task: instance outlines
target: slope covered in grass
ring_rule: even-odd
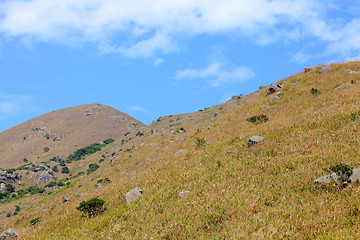
[[[359,105],[360,93],[360,74],[349,74],[346,68],[357,72],[360,68],[360,61],[342,64],[333,64],[327,73],[319,73],[320,66],[307,73],[300,73],[278,82],[282,87],[280,92],[271,94],[264,88],[247,96],[231,111],[217,118],[209,128],[207,124],[198,130],[193,129],[182,133],[137,137],[125,143],[117,142],[111,144],[118,159],[112,162],[106,162],[94,173],[74,181],[65,189],[51,195],[39,195],[32,205],[30,199],[24,199],[22,204],[29,206],[5,226],[17,228],[25,239],[250,239],[334,239],[338,238],[359,239],[360,215],[360,187],[356,182],[343,190],[334,185],[322,186],[314,184],[314,179],[327,174],[326,169],[341,162],[359,169],[360,143],[360,123],[354,120],[360,113]],[[106,210],[100,215],[90,218],[83,215],[76,209],[80,202],[94,197],[104,199]],[[143,190],[143,196],[129,205],[124,204],[125,193],[137,186]],[[265,114],[269,121],[257,124],[247,121],[248,117]],[[254,135],[261,135],[265,140],[248,148],[247,140]],[[108,178],[112,181],[95,190],[96,180]],[[29,221],[37,216],[42,219],[39,223],[30,228]],[[179,191],[192,191],[184,198],[179,198]],[[61,204],[64,195],[71,198],[69,203]],[[318,89],[321,94],[312,94],[311,89]],[[204,144],[197,144],[198,139],[204,139]],[[181,154],[174,154],[182,149],[187,149]],[[335,89],[345,83],[352,84]],[[125,152],[125,148],[132,149]]]

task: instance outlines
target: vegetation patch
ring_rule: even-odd
[[[258,124],[263,123],[268,121],[269,119],[265,114],[261,114],[259,115],[255,115],[247,119],[247,121],[251,122],[252,123]]]
[[[90,164],[88,169],[87,170],[87,174],[89,174],[95,171],[99,168],[99,165],[95,163],[91,164]]]
[[[320,90],[313,88],[310,90],[310,93],[313,95],[318,95],[322,92]]]
[[[103,205],[104,205],[105,201],[97,198],[92,198],[94,199],[89,199],[91,200],[81,202],[79,206],[75,209],[85,213],[86,214],[90,217],[97,215],[103,212],[105,209]]]
[[[41,221],[41,218],[39,217],[37,218],[33,218],[35,219],[30,220],[30,225],[33,226],[37,224]]]

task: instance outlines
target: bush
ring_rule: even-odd
[[[33,218],[35,219],[30,220],[30,225],[33,226],[40,222],[41,220],[41,218],[39,217],[37,218]]]
[[[329,169],[334,172],[339,174],[342,179],[342,181],[348,181],[349,177],[352,175],[353,171],[353,167],[347,166],[349,165],[343,164],[342,163],[334,166],[331,166]]]
[[[62,168],[61,173],[68,174],[70,172],[68,166],[67,168],[66,166]]]
[[[313,95],[318,95],[322,92],[317,89],[313,88],[310,90],[310,93]]]
[[[81,211],[87,214],[89,217],[97,215],[101,213],[105,210],[103,206],[105,202],[106,201],[96,198],[92,198],[94,199],[89,199],[91,200],[81,202],[80,205],[75,209]]]
[[[56,165],[51,169],[55,172],[58,172],[58,167]]]
[[[95,171],[99,168],[99,165],[95,163],[94,164],[90,164],[88,169],[87,170],[87,174],[89,174]]]
[[[83,148],[81,148],[77,150],[72,154],[71,154],[68,156],[66,161],[69,163],[73,161],[81,160],[84,156],[92,154],[98,151],[100,151],[103,146],[104,145],[97,143],[93,143],[95,144],[92,144]]]
[[[23,162],[28,163],[29,161],[25,158],[24,157]]]
[[[262,115],[255,115],[247,119],[247,121],[257,124],[263,123],[269,120],[269,118],[264,114],[260,114]]]
[[[48,152],[50,150],[49,147],[45,147],[43,150],[45,151],[43,152]]]
[[[105,145],[106,144],[109,144],[115,141],[113,140],[115,139],[110,138],[108,139],[107,139],[103,141]]]
[[[196,148],[199,148],[205,145],[205,143],[206,143],[204,138],[201,138],[197,137],[196,140]]]

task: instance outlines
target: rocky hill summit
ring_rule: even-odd
[[[31,162],[40,162],[57,155],[66,155],[81,147],[88,145],[90,143],[99,142],[107,138],[111,138],[118,139],[125,134],[140,130],[146,126],[142,123],[134,118],[111,107],[100,104],[89,104],[57,110],[56,110],[25,122],[5,131],[0,133],[0,167],[16,167],[23,163],[24,157]]]

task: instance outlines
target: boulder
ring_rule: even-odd
[[[181,191],[179,194],[179,198],[184,198],[188,196],[188,195],[192,193],[191,191]]]
[[[356,71],[348,70],[350,69],[346,69],[344,70],[350,73],[348,74],[360,74],[360,72]]]
[[[259,108],[264,109],[270,108],[271,107],[267,105],[263,105]]]
[[[42,172],[37,174],[34,179],[34,182],[38,185],[51,181],[54,177],[49,172],[45,171]]]
[[[349,83],[345,83],[343,84],[342,84],[335,88],[335,89],[339,89],[344,87],[352,85]]]
[[[133,189],[126,194],[124,201],[127,204],[129,204],[134,201],[138,198],[143,194],[143,191],[138,187],[137,187]]]
[[[354,169],[352,174],[349,178],[349,182],[352,183],[357,182],[355,181],[360,181],[360,169]]]
[[[19,233],[14,229],[11,228],[3,232],[0,236],[0,240],[8,240],[17,239],[17,238],[19,235]]]
[[[97,183],[95,186],[95,189],[98,189],[102,187],[101,183]]]
[[[241,98],[241,95],[235,95],[231,97],[231,100],[237,100]]]
[[[341,183],[341,176],[336,173],[332,173],[332,174],[324,176],[319,178],[314,181],[316,183],[323,184],[327,184],[333,181],[339,184]]]
[[[256,144],[260,142],[264,139],[262,136],[260,136],[254,135],[256,136],[251,136],[253,137],[249,138],[248,142],[247,142],[249,147],[253,145],[254,144]]]
[[[281,89],[281,87],[278,83],[277,85],[273,84],[268,88],[270,89],[268,89],[270,93],[272,93],[279,92]]]
[[[304,70],[305,73],[309,72],[315,68],[312,66],[306,66]]]
[[[63,198],[63,203],[69,202],[70,200],[70,198],[66,197]]]
[[[329,66],[324,66],[320,68],[319,73],[325,73],[329,71],[330,69],[331,71],[331,67]]]
[[[181,149],[179,150],[173,154],[175,155],[173,156],[178,156],[186,154],[188,151],[185,149]]]

